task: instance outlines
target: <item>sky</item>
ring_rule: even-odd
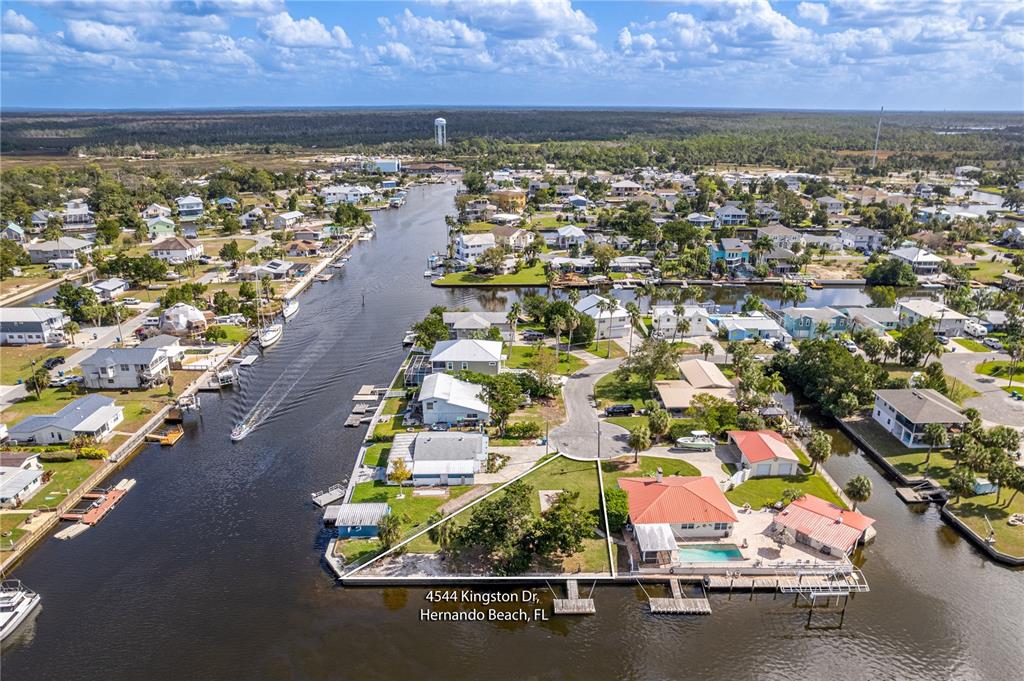
[[[3,0],[0,28],[0,107],[51,108],[169,108],[319,106],[650,106],[926,110],[1024,110],[1024,0],[697,0],[674,2],[584,2],[569,0],[416,0],[404,2],[299,2],[273,0]]]

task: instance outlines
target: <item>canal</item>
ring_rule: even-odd
[[[876,493],[861,509],[877,519],[878,539],[860,556],[872,592],[854,596],[841,629],[836,617],[816,616],[807,629],[805,612],[783,598],[713,595],[711,617],[651,616],[640,589],[603,586],[595,592],[597,616],[537,624],[420,622],[419,610],[429,606],[422,589],[346,589],[338,587],[320,562],[327,540],[308,494],[340,480],[351,471],[362,431],[340,427],[361,384],[388,382],[404,355],[398,341],[432,304],[498,309],[516,297],[509,291],[431,288],[422,274],[427,253],[444,246],[444,213],[452,208],[453,187],[414,188],[404,209],[376,214],[377,238],[357,245],[347,266],[329,282],[315,284],[300,298],[302,307],[280,342],[243,373],[242,386],[219,395],[204,393],[201,415],[187,422],[185,438],[173,449],[148,448],[133,459],[118,477],[136,478],[138,485],[100,526],[69,542],[46,541],[13,574],[43,595],[42,611],[2,654],[4,681],[47,679],[431,679],[764,679],[1014,679],[1024,666],[1024,573],[993,565],[941,521],[934,507],[912,512],[896,499],[885,479],[860,455],[833,456],[826,467],[840,484],[861,473],[872,479]],[[256,430],[239,444],[227,439],[233,425],[256,407],[263,414]],[[851,443],[835,432],[836,448],[851,453]]]

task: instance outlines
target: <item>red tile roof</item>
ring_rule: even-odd
[[[621,478],[617,483],[628,495],[629,517],[634,524],[665,523],[695,523],[736,522],[737,518],[731,506],[714,479],[707,477],[693,477],[667,476],[660,483],[654,478]]]
[[[846,510],[813,495],[806,495],[789,504],[774,520],[775,524],[806,535],[813,540],[848,553],[854,548],[862,535],[876,521],[856,511]]]
[[[799,460],[797,456],[790,448],[783,437],[779,433],[769,430],[760,430],[758,431],[728,431],[728,435],[736,444],[746,459],[752,464],[776,459]]]

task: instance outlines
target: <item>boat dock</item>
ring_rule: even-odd
[[[674,614],[711,615],[711,607],[706,595],[692,598],[684,597],[679,579],[670,579],[669,584],[672,594],[670,598],[657,598],[648,596],[650,612],[654,614]]]
[[[65,520],[73,520],[89,526],[95,525],[103,519],[116,505],[125,494],[125,489],[115,489],[102,493],[93,492],[85,494],[81,498],[94,500],[93,505],[83,512],[71,512],[63,514],[61,518]]]
[[[345,495],[347,487],[347,482],[333,485],[326,490],[315,492],[311,494],[312,499],[315,504],[322,508],[340,499]]]
[[[372,385],[362,385],[360,389],[352,399],[357,402],[369,402],[377,400],[381,392],[384,392],[385,389]]]
[[[587,615],[596,613],[595,601],[590,597],[584,598],[580,598],[578,581],[574,579],[567,580],[567,598],[555,598],[553,601],[553,613],[556,615]],[[593,594],[593,586],[590,593]]]

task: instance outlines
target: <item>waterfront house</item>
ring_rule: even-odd
[[[490,194],[491,202],[495,204],[500,211],[520,213],[525,209],[527,200],[527,193],[520,189],[505,189],[495,191]]]
[[[330,226],[321,226],[319,227],[305,227],[294,230],[293,237],[296,240],[317,241],[322,242],[334,236],[337,228],[333,228]]]
[[[842,200],[829,196],[824,196],[817,199],[817,204],[821,206],[828,214],[834,214],[841,213],[844,209],[845,204]]]
[[[856,511],[844,509],[813,495],[807,494],[794,500],[774,517],[768,532],[774,534],[784,531],[791,535],[795,540],[827,555],[848,556],[857,545],[872,538],[874,531],[872,527],[874,520]]]
[[[845,314],[830,307],[819,308],[799,307],[792,307],[781,310],[782,324],[787,333],[795,339],[820,338],[824,329],[824,336],[834,337],[847,332],[849,327],[849,320]]]
[[[624,255],[613,258],[610,263],[610,270],[614,272],[630,272],[649,271],[652,266],[650,259],[644,256],[632,255]]]
[[[585,210],[592,205],[592,202],[584,196],[575,194],[565,198],[564,204],[575,209]]]
[[[50,261],[49,264],[50,268],[57,271],[77,270],[83,267],[82,263],[77,258],[72,257],[68,258],[57,258]]]
[[[113,399],[102,395],[95,394],[75,399],[53,414],[30,416],[9,428],[9,438],[13,441],[22,444],[44,445],[69,443],[75,436],[88,436],[98,442],[106,439],[123,419],[123,407],[117,405]]]
[[[155,240],[168,237],[173,237],[176,233],[176,227],[174,222],[170,218],[163,216],[159,216],[145,220],[147,237],[151,240]]]
[[[757,238],[762,238],[766,237],[771,240],[774,246],[787,249],[792,249],[795,244],[804,242],[801,234],[790,228],[780,224],[773,224],[757,228]]]
[[[296,263],[279,259],[273,259],[262,264],[253,266],[245,265],[238,268],[237,278],[240,280],[246,280],[257,281],[268,278],[275,280],[285,279],[292,275],[299,263]]]
[[[587,236],[581,228],[575,225],[566,225],[556,229],[554,244],[560,248],[567,249],[573,246],[583,247],[587,240]]]
[[[903,329],[922,321],[930,322],[932,330],[937,334],[954,337],[963,335],[964,330],[968,317],[941,303],[928,299],[907,299],[897,301],[896,312],[899,318],[899,328]]]
[[[413,486],[473,485],[475,481],[475,475],[485,468],[488,456],[488,437],[482,433],[472,432],[425,432],[421,433],[401,433],[395,436],[388,459],[387,478],[390,484],[390,475],[399,459],[403,461],[412,474],[410,481]]]
[[[28,500],[42,487],[44,471],[40,468],[26,468],[3,465],[0,469],[0,508],[16,508]]]
[[[107,279],[95,281],[88,285],[88,288],[98,295],[101,301],[108,301],[112,300],[129,289],[129,283],[121,278],[115,277]]]
[[[162,355],[167,358],[168,362],[173,363],[179,362],[185,356],[186,348],[182,346],[178,337],[165,334],[159,334],[143,340],[136,348],[153,348],[159,350]]]
[[[893,308],[879,307],[850,307],[843,309],[850,321],[849,328],[851,332],[857,329],[868,329],[880,335],[899,328],[899,315]]]
[[[290,257],[309,257],[318,255],[323,245],[320,241],[304,239],[296,239],[288,243],[284,248],[285,253]]]
[[[501,225],[494,228],[492,232],[495,238],[497,244],[512,252],[521,252],[525,250],[533,240],[533,235],[530,231],[510,225]]]
[[[561,272],[570,272],[582,274],[587,274],[593,271],[596,265],[594,259],[590,256],[584,256],[576,258],[559,256],[550,257],[548,261],[552,269]]]
[[[422,413],[422,421],[426,426],[438,423],[454,424],[473,423],[487,423],[489,419],[489,407],[479,398],[484,386],[477,384],[459,380],[448,374],[442,373],[435,373],[426,376],[423,380],[418,399]]]
[[[63,342],[65,338],[63,327],[69,320],[61,309],[41,307],[0,307],[0,345],[46,344]]]
[[[1007,291],[1019,292],[1024,291],[1024,276],[1008,271],[999,275],[1000,286]]]
[[[630,180],[620,180],[622,181],[613,182],[610,187],[612,196],[622,198],[634,197],[638,195],[643,186]]]
[[[780,247],[776,247],[760,256],[760,262],[768,266],[775,274],[784,274],[792,272],[797,269],[797,256],[795,252],[787,248]]]
[[[151,255],[170,264],[179,264],[195,260],[203,255],[203,246],[199,243],[180,236],[174,236],[162,240],[151,247]]]
[[[172,214],[171,208],[157,203],[152,203],[139,213],[142,219],[147,220],[159,217],[165,217],[170,218]]]
[[[692,404],[693,399],[699,394],[708,394],[727,401],[735,401],[736,395],[735,387],[716,365],[703,359],[692,359],[679,362],[678,366],[682,379],[675,380],[655,381],[655,387],[663,407],[675,416],[681,416]]]
[[[579,313],[588,315],[594,320],[596,329],[595,339],[621,338],[628,335],[631,323],[628,312],[617,299],[603,297],[596,294],[591,294],[577,302],[574,308]],[[610,302],[614,304],[614,309],[602,309],[602,305]]]
[[[681,314],[677,314],[675,306],[665,305],[658,305],[651,309],[653,331],[664,338],[677,337],[687,337],[707,335],[709,330],[709,317],[706,309],[699,306],[684,306]],[[685,332],[677,330],[679,323],[684,321],[689,322],[689,329]]]
[[[448,371],[455,371],[466,370],[489,375],[497,375],[502,369],[502,364],[505,358],[502,352],[502,343],[498,341],[471,339],[457,339],[437,342],[431,352],[430,359],[433,373]]]
[[[692,225],[699,228],[705,228],[709,229],[713,227],[715,223],[715,218],[708,215],[696,212],[693,212],[686,216],[685,220]]]
[[[12,222],[8,222],[6,226],[0,234],[0,238],[7,239],[18,243],[22,243],[26,240],[24,229],[16,223]]]
[[[468,201],[464,204],[462,211],[464,218],[469,222],[486,221],[497,212],[497,207],[485,198],[480,198]]]
[[[455,245],[455,257],[471,265],[476,265],[478,259],[485,252],[497,246],[497,242],[493,233],[468,233],[464,232],[457,235]]]
[[[760,312],[747,315],[732,314],[726,315],[716,315],[711,318],[712,323],[717,327],[719,337],[724,336],[725,340],[738,341],[753,339],[774,340],[778,339],[789,340],[790,336],[777,322]]]
[[[875,401],[872,413],[873,419],[894,436],[907,447],[927,447],[922,440],[925,426],[932,423],[937,423],[948,429],[965,423],[969,420],[960,413],[960,409],[957,405],[937,391],[930,389],[907,388],[909,389],[888,389],[875,391]]]
[[[107,348],[99,349],[81,362],[85,386],[92,389],[140,389],[163,383],[170,371],[167,355],[160,349],[151,347],[136,347],[132,348]]]
[[[179,218],[182,222],[189,221],[195,221],[203,215],[204,211],[203,201],[199,197],[193,196],[183,196],[175,198],[175,202],[177,206]]]
[[[193,306],[180,302],[164,310],[159,317],[159,329],[164,333],[178,337],[197,335],[206,331],[208,322],[204,314]]]
[[[448,328],[451,339],[476,338],[486,337],[491,327],[497,327],[504,337],[508,337],[511,331],[506,314],[501,312],[445,311],[443,315],[443,321]]]
[[[273,224],[274,229],[282,230],[291,228],[297,225],[302,221],[304,214],[300,211],[289,211],[282,213],[275,217]]]
[[[728,205],[728,204],[715,209],[715,223],[717,227],[730,226],[739,226],[747,224],[748,218],[746,211],[735,205]]]
[[[799,474],[799,458],[779,433],[770,430],[744,431],[732,430],[727,433],[729,442],[739,450],[741,469],[750,469],[750,477],[791,476]]]
[[[617,485],[627,493],[629,518],[643,562],[654,561],[662,564],[674,562],[674,554],[680,542],[695,539],[728,537],[738,519],[736,514],[714,479],[710,477],[661,476],[660,468],[656,477],[620,478]]]
[[[729,270],[748,266],[750,261],[750,249],[747,244],[736,238],[725,238],[716,242],[709,242],[710,265],[713,269],[717,261],[723,261]]]
[[[877,231],[866,227],[856,226],[849,226],[841,229],[839,233],[839,237],[844,247],[867,253],[871,253],[882,249],[885,242],[885,236],[881,233]]]
[[[944,261],[944,259],[931,253],[924,249],[917,247],[906,247],[893,250],[889,252],[890,256],[899,260],[905,262],[911,266],[915,274],[924,276],[933,275],[939,272]]]
[[[93,244],[88,241],[74,237],[66,237],[26,245],[32,264],[44,264],[61,259],[75,259],[82,262],[93,249]]]
[[[821,235],[806,233],[803,236],[804,244],[807,249],[816,249],[819,251],[825,250],[833,252],[841,251],[843,247],[842,241],[838,237],[831,235]]]
[[[331,515],[339,539],[376,537],[379,532],[379,523],[391,510],[387,503],[381,502],[367,502],[365,503],[346,503],[329,506],[328,509],[334,509]]]

